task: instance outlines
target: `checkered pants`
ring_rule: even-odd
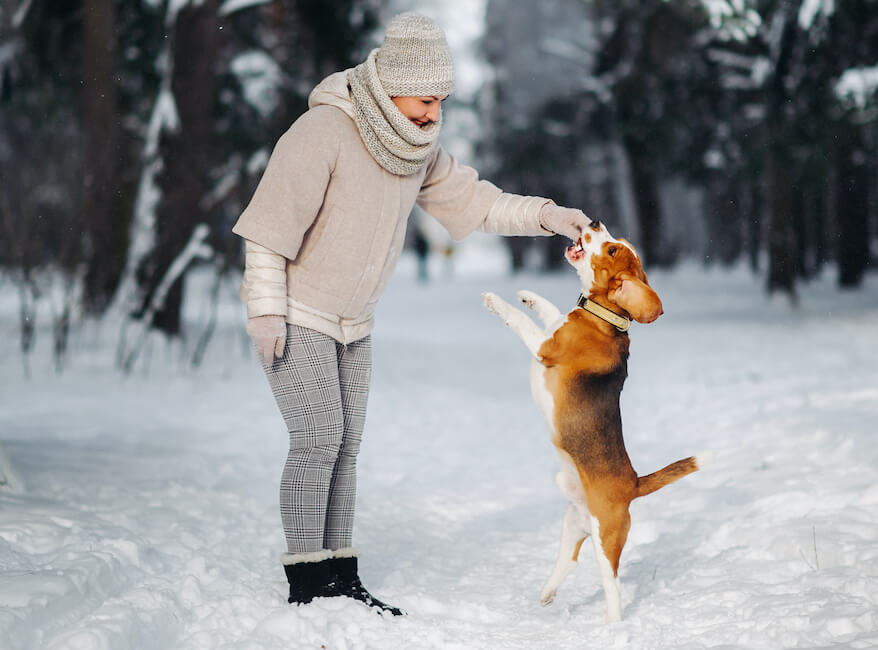
[[[289,553],[305,553],[351,547],[356,493],[356,460],[360,445],[365,418],[371,370],[372,349],[370,336],[345,346],[320,332],[288,324],[285,355],[265,370],[274,395],[289,432],[290,446],[280,484],[280,511]]]

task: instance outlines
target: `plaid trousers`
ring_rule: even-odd
[[[307,328],[288,324],[286,345],[283,357],[264,367],[273,393],[288,430],[290,445],[280,484],[280,513],[289,553],[308,553],[323,550],[336,550],[352,546],[352,534],[356,494],[356,462],[364,426],[372,362],[371,335],[345,346],[329,336]]]

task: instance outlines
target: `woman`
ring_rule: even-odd
[[[309,95],[309,108],[278,141],[254,196],[232,230],[245,239],[246,260],[242,296],[248,311],[247,330],[255,344],[290,435],[290,449],[281,480],[280,507],[288,549],[282,559],[290,587],[289,602],[304,604],[316,597],[347,596],[396,615],[402,612],[371,597],[357,575],[357,554],[351,546],[356,486],[356,461],[364,423],[371,368],[371,332],[375,307],[402,250],[407,218],[416,201],[458,240],[477,230],[510,235],[565,235],[575,240],[590,220],[579,210],[559,207],[548,199],[507,194],[456,161],[437,142],[442,120],[441,103],[453,90],[452,60],[442,30],[428,18],[408,13],[392,19],[381,47],[355,68],[328,76]]]

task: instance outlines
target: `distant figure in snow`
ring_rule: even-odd
[[[508,235],[563,235],[575,240],[590,222],[581,210],[557,206],[550,199],[507,194],[449,155],[438,142],[442,119],[441,104],[453,90],[453,64],[443,31],[428,18],[406,12],[392,19],[382,44],[357,67],[332,74],[316,86],[309,97],[309,108],[279,139],[251,201],[232,230],[245,240],[245,271],[241,294],[247,308],[247,330],[255,344],[289,434],[289,451],[280,482],[280,512],[287,545],[282,561],[290,587],[289,602],[303,604],[317,597],[349,597],[396,616],[403,612],[374,598],[361,584],[352,536],[356,488],[356,461],[364,425],[371,370],[371,335],[375,307],[402,251],[408,216],[415,202],[443,225],[454,239],[459,240],[477,230]],[[502,107],[491,119],[503,119]]]

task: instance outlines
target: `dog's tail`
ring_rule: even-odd
[[[706,466],[713,458],[713,452],[706,452],[701,454],[677,461],[649,475],[638,478],[636,499],[648,495]]]

